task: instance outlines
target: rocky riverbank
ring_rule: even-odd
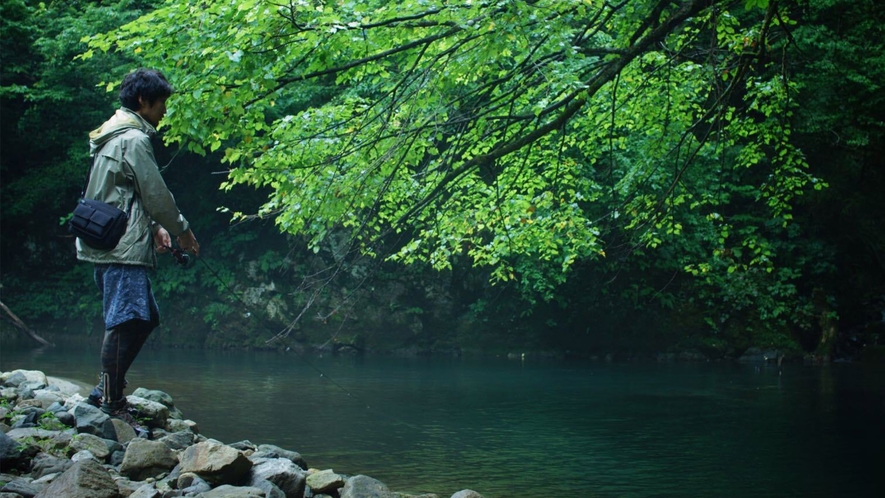
[[[15,370],[0,375],[0,498],[166,498],[170,497],[235,498],[440,498],[434,494],[414,495],[392,491],[382,482],[364,475],[346,475],[333,470],[309,468],[300,453],[270,445],[244,441],[226,444],[200,434],[197,422],[185,419],[169,395],[163,392],[138,388],[127,398],[139,421],[151,429],[151,439],[138,438],[132,428],[122,421],[110,418],[100,410],[86,403],[77,386],[45,375],[39,371]],[[450,498],[483,498],[479,493],[464,489]]]

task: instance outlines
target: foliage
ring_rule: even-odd
[[[94,285],[88,286],[84,292],[84,282],[91,284],[93,278],[91,265],[75,265],[68,271],[57,273],[54,279],[38,280],[40,284],[39,292],[34,291],[27,293],[27,299],[17,299],[15,295],[11,296],[17,312],[23,316],[41,316],[54,319],[64,319],[72,316],[78,316],[90,321],[101,318],[101,300],[100,295]],[[4,286],[13,289],[27,289],[35,277],[19,276],[7,271],[4,280]]]
[[[141,15],[150,2],[127,0],[111,2],[30,2],[13,0],[2,3],[2,65],[0,69],[0,101],[2,105],[2,119],[0,167],[0,207],[3,235],[0,244],[5,299],[23,316],[66,318],[76,316],[91,319],[100,314],[100,305],[92,294],[82,292],[82,282],[92,282],[91,271],[84,267],[73,267],[72,240],[58,220],[68,215],[82,186],[89,159],[86,134],[90,125],[97,126],[113,111],[113,97],[95,86],[96,78],[112,79],[125,73],[128,59],[114,54],[98,56],[86,63],[75,61],[74,56],[87,48],[80,38],[117,26]]]
[[[88,49],[82,38],[129,23],[154,7],[153,0],[122,0],[99,2],[29,2],[14,0],[2,3],[2,64],[0,68],[0,100],[2,107],[0,207],[3,235],[0,239],[4,301],[29,323],[40,318],[58,321],[60,329],[67,330],[69,322],[86,322],[73,327],[74,332],[90,331],[101,322],[101,301],[92,278],[92,265],[77,262],[64,222],[80,191],[89,162],[87,132],[101,124],[119,104],[113,91],[115,83],[140,62],[136,55],[120,53],[97,54],[84,61],[75,57]],[[219,241],[226,241],[227,218],[213,209],[220,203],[218,190],[217,164],[158,146],[154,149],[168,185],[212,255],[213,235],[220,232]],[[211,294],[217,285],[212,279],[197,280],[200,274],[165,267],[153,277],[155,294],[164,303],[174,303],[199,292],[202,285]],[[232,261],[221,266],[234,268],[243,244],[236,240],[225,245]],[[239,196],[239,203],[254,205],[252,192]]]
[[[476,267],[488,267],[493,281],[517,283],[525,297],[551,299],[577,261],[619,266],[642,248],[651,251],[671,243],[691,248],[672,262],[699,277],[721,308],[737,309],[732,296],[767,295],[774,300],[759,312],[757,321],[777,325],[794,298],[795,269],[778,267],[775,251],[779,234],[760,229],[784,230],[790,225],[795,197],[825,184],[809,174],[805,158],[790,140],[795,89],[769,53],[791,21],[787,10],[769,2],[622,3],[545,1],[276,3],[256,0],[239,2],[171,2],[119,30],[90,39],[92,49],[138,54],[151,64],[171,66],[169,74],[182,91],[165,123],[168,138],[198,152],[221,151],[232,168],[225,189],[241,183],[272,190],[257,216],[272,217],[283,232],[306,235],[314,251],[342,226],[350,234],[346,247],[408,263],[425,262],[439,270],[449,269],[462,254]]]
[[[12,0],[2,3],[2,207],[3,294],[21,315],[98,317],[97,303],[81,290],[90,270],[74,264],[69,242],[59,224],[79,188],[86,158],[85,131],[101,122],[113,108],[111,91],[135,64],[161,68],[178,89],[161,128],[170,147],[157,153],[167,181],[199,235],[208,265],[180,271],[165,258],[153,281],[161,305],[185,328],[209,325],[211,337],[186,344],[256,345],[265,341],[235,296],[256,291],[261,307],[300,339],[332,340],[360,333],[369,345],[384,338],[423,348],[469,340],[496,348],[509,344],[663,349],[675,343],[735,354],[748,345],[815,348],[822,319],[836,313],[851,325],[864,322],[870,304],[885,292],[880,193],[883,187],[882,7],[848,0],[623,2],[538,0],[463,1],[205,1],[37,3]],[[269,237],[270,221],[288,238]]]
[[[39,417],[38,422],[38,428],[49,431],[59,431],[63,430],[67,428],[57,417],[55,413],[51,412],[45,412]]]
[[[885,186],[885,100],[882,90],[885,61],[885,8],[872,2],[854,2],[847,0],[817,0],[806,4],[799,22],[793,29],[790,47],[794,55],[791,67],[802,105],[797,110],[797,143],[812,157],[815,174],[826,178],[832,188],[814,194],[802,208],[809,234],[819,239],[835,254],[833,278],[818,284],[833,296],[844,328],[861,327],[866,323],[881,321],[881,296],[885,294],[885,233],[881,229],[885,208],[880,196]]]
[[[70,192],[71,199],[82,186],[82,180],[72,183],[71,178],[83,178],[88,163],[85,130],[69,126],[60,126],[71,121],[75,116],[84,123],[100,123],[113,107],[113,97],[95,88],[96,74],[109,79],[122,77],[125,60],[115,56],[94,57],[87,65],[76,61],[74,57],[87,48],[79,40],[84,37],[116,26],[143,13],[141,2],[126,0],[95,5],[91,2],[64,2],[36,3],[13,0],[4,9],[16,7],[15,18],[4,23],[3,39],[21,46],[4,46],[4,72],[0,93],[12,115],[4,114],[4,124],[10,128],[4,130],[3,181],[4,218],[19,217],[39,211],[57,209],[65,204],[65,196],[57,196],[56,192]],[[43,152],[40,156],[26,160],[21,156],[35,139],[39,141]]]

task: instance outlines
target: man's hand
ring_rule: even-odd
[[[178,244],[183,250],[191,252],[196,256],[199,256],[199,245],[195,238],[193,231],[189,229],[185,232],[184,232],[178,236],[177,241]]]
[[[155,250],[159,253],[164,253],[168,252],[168,248],[171,247],[171,239],[170,234],[166,230],[161,227],[154,235],[153,238],[155,246]]]

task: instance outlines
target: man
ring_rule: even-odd
[[[151,140],[157,133],[156,128],[166,112],[166,101],[174,90],[159,71],[140,68],[125,77],[120,90],[121,108],[99,128],[90,133],[90,151],[93,158],[93,166],[84,197],[100,200],[130,212],[127,228],[118,245],[110,250],[93,249],[78,238],[76,242],[78,260],[95,263],[94,278],[103,295],[103,313],[106,331],[101,349],[101,379],[88,398],[88,402],[99,407],[105,412],[132,425],[141,436],[148,435],[128,413],[126,399],[123,393],[126,373],[151,332],[159,323],[159,311],[151,289],[148,271],[156,266],[156,252],[166,252],[171,245],[171,236],[176,236],[179,247],[195,255],[199,255],[199,246],[187,220],[182,216],[160,173],[154,155]]]

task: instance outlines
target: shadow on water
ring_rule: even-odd
[[[874,463],[885,440],[880,422],[885,414],[884,371],[851,364],[822,367],[787,366],[782,376],[774,369],[732,364],[613,364],[570,362],[523,362],[498,359],[304,358],[289,354],[249,352],[218,352],[148,349],[141,354],[130,375],[131,385],[167,391],[204,434],[229,443],[247,439],[257,444],[268,443],[299,451],[312,467],[373,476],[398,491],[433,492],[445,497],[462,488],[474,488],[488,497],[755,496],[870,496],[885,483]],[[35,350],[5,348],[0,356],[1,369],[34,368],[55,376],[93,382],[97,358],[93,347]]]

